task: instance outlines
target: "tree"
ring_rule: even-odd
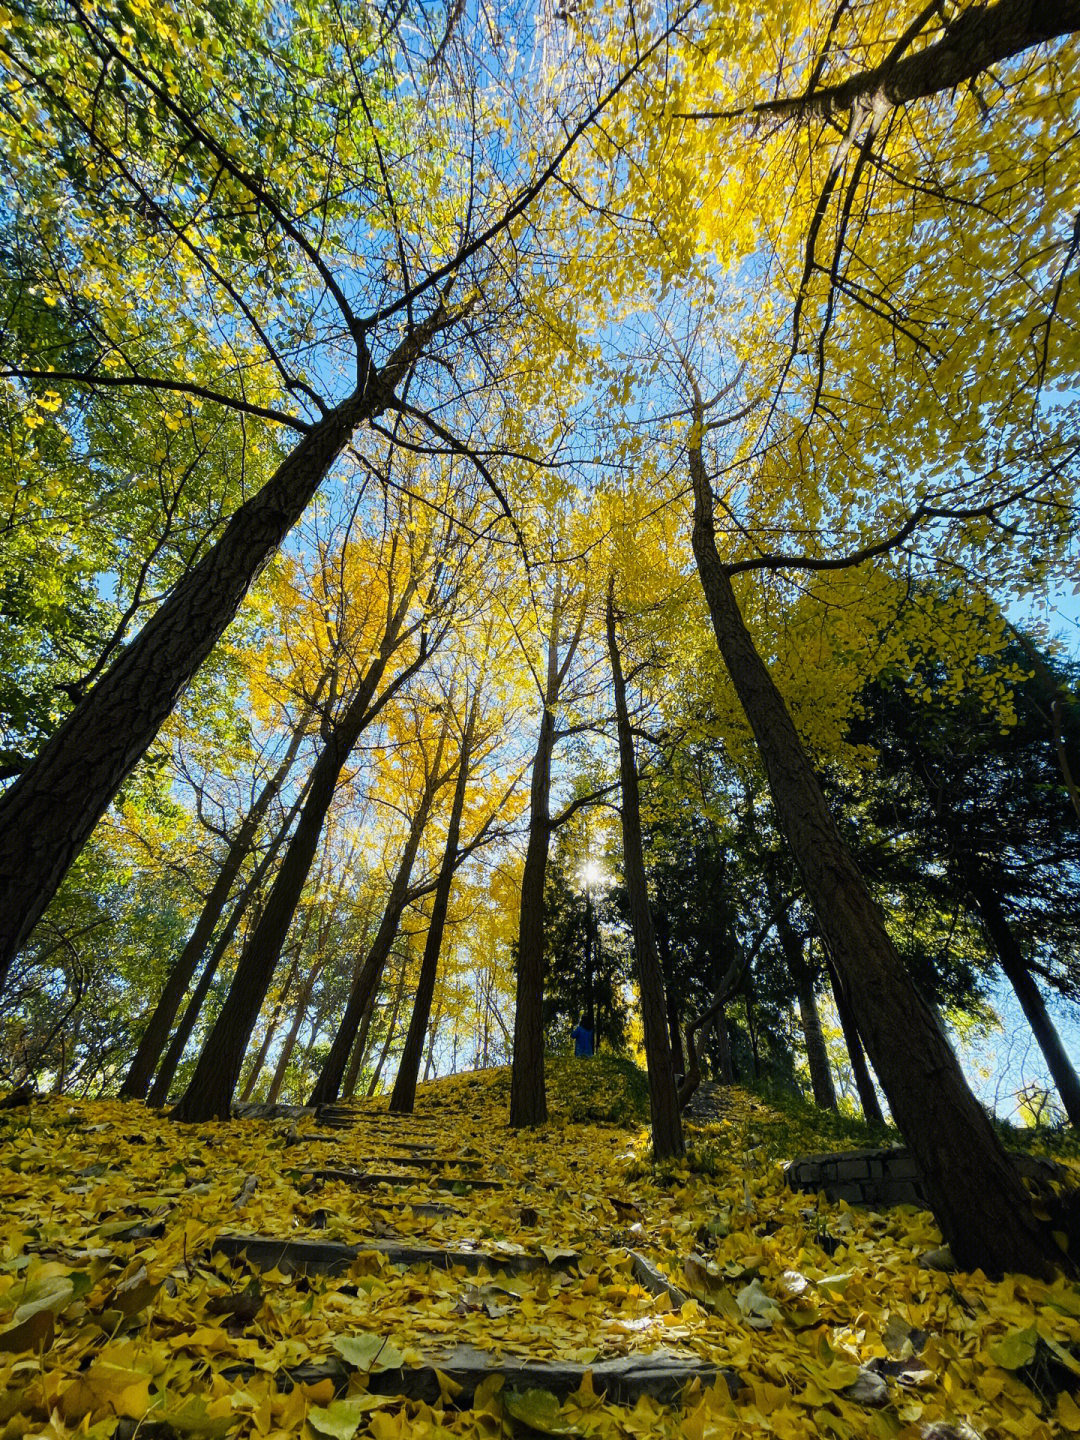
[[[137,1052],[120,1091],[122,1098],[143,1098],[146,1094],[182,999],[197,969],[227,903],[240,870],[253,848],[260,826],[292,769],[311,718],[310,711],[299,716],[284,755],[274,772],[268,776],[234,834],[227,838],[227,850],[197,921],[178,958],[141,1038]]]
[[[553,754],[561,733],[567,733],[558,723],[559,706],[586,627],[588,587],[581,577],[568,578],[559,567],[554,575],[549,614],[540,622],[547,631],[542,636],[544,658],[541,673],[534,672],[541,708],[539,729],[531,769],[529,818],[525,859],[522,873],[517,962],[517,983],[511,1089],[510,1124],[515,1127],[534,1126],[546,1122],[547,1110],[544,1058],[543,995],[544,977],[544,891],[550,842],[553,831],[580,807],[578,799],[553,818],[550,812]]]
[[[989,712],[970,694],[954,702],[944,693],[940,667],[924,666],[904,684],[900,676],[885,677],[868,692],[862,731],[879,750],[881,780],[890,794],[891,818],[919,837],[918,865],[932,878],[940,867],[983,926],[989,946],[1017,996],[1046,1061],[1070,1121],[1080,1125],[1080,1081],[1053,1024],[1033,973],[1037,969],[1068,993],[1077,993],[1071,953],[1072,913],[1080,840],[1061,774],[1058,754],[1075,751],[1075,725],[1054,731],[1050,711],[1066,677],[1045,659],[1039,670],[1013,685],[1014,717]],[[1023,648],[1014,646],[984,661],[985,667],[1012,675],[1026,658]]]
[[[405,28],[382,28],[364,6],[303,7],[284,18],[272,7],[228,5],[219,19],[169,6],[128,18],[84,9],[73,0],[39,0],[5,31],[4,61],[16,79],[8,173],[15,189],[33,193],[43,153],[60,168],[73,216],[51,252],[67,304],[97,284],[127,281],[116,324],[93,338],[93,363],[68,371],[17,348],[0,372],[22,385],[131,389],[183,396],[299,435],[264,486],[233,512],[214,546],[183,577],[2,797],[4,848],[0,849],[0,980],[104,810],[234,616],[256,574],[283,541],[359,430],[387,411],[423,421],[445,439],[434,405],[417,406],[439,371],[422,363],[464,325],[505,261],[511,274],[525,216],[595,118],[663,40],[636,47],[628,66],[582,98],[566,128],[530,127],[543,146],[534,168],[506,173],[507,140],[500,121],[473,137],[467,178],[448,194],[425,158],[443,150],[451,124],[445,109],[414,102],[411,82],[394,95],[395,72],[417,74],[404,51]],[[140,317],[133,300],[144,277],[152,299],[202,296],[216,353],[238,358],[234,370],[190,379],[185,364],[162,366],[136,342]],[[111,248],[81,235],[84,216],[93,224],[103,196],[112,196],[131,254],[125,277]],[[309,376],[337,376],[344,356],[345,383],[324,395]],[[230,98],[237,93],[259,96],[251,110]],[[327,362],[309,364],[313,336]],[[24,125],[37,141],[21,143]]]
[[[608,584],[606,607],[606,626],[616,711],[622,802],[623,857],[634,938],[649,1083],[654,1156],[658,1159],[682,1156],[684,1148],[668,1033],[663,982],[649,902],[642,841],[638,774],[616,627],[615,576],[613,571]]]
[[[409,1025],[390,1103],[391,1112],[412,1113],[423,1047],[427,1032],[453,878],[460,860],[459,840],[476,732],[479,692],[474,690],[467,703],[457,762],[457,771],[443,855],[435,888],[422,961]]]
[[[1031,1210],[1031,1202],[987,1117],[968,1088],[954,1054],[934,1017],[915,989],[897,955],[880,912],[834,822],[790,715],[742,620],[731,579],[717,552],[712,487],[701,449],[705,423],[701,398],[696,392],[689,452],[695,504],[694,549],[718,644],[760,750],[776,812],[868,1052],[896,1120],[919,1163],[934,1214],[959,1264],[999,1270],[1020,1268],[1043,1274],[1060,1258],[1053,1241]],[[936,1096],[932,1118],[926,1112],[926,1095]],[[906,1037],[903,1051],[895,1044],[898,1034]],[[978,1209],[971,1208],[971,1195],[980,1196]]]
[[[625,897],[614,875],[604,873],[617,865],[606,844],[596,851],[588,828],[571,823],[556,833],[547,869],[544,900],[545,946],[544,1024],[547,1047],[554,1050],[566,1045],[569,1032],[583,1015],[593,1033],[597,1051],[623,1052],[627,1048],[630,1013],[627,997],[633,976],[627,938]]]
[[[346,1070],[363,1018],[373,1004],[407,907],[435,886],[428,876],[414,883],[412,871],[439,793],[456,773],[456,767],[444,759],[452,718],[446,712],[433,733],[427,733],[422,719],[417,718],[417,791],[410,797],[411,809],[408,831],[393,878],[380,926],[361,967],[356,972],[333,1041],[307,1102],[312,1105],[332,1103],[338,1099]]]
[[[418,533],[413,544],[407,536],[407,505],[402,515],[392,514],[384,544],[370,556],[357,556],[347,540],[340,560],[323,570],[338,579],[339,626],[327,625],[335,651],[334,673],[322,719],[322,745],[308,781],[307,793],[292,837],[253,934],[248,939],[225,1004],[209,1036],[187,1091],[173,1113],[175,1119],[187,1121],[228,1116],[246,1046],[278,961],[342,774],[362,733],[428,661],[443,637],[439,619],[442,561],[432,562],[430,545],[439,550],[438,537]],[[382,580],[381,591],[358,587],[359,579]]]

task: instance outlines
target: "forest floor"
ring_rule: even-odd
[[[787,1190],[781,1163],[799,1152],[850,1148],[878,1135],[804,1107],[775,1107],[740,1089],[725,1090],[689,1132],[689,1162],[656,1168],[649,1164],[643,1077],[627,1064],[553,1061],[548,1082],[552,1121],[533,1133],[508,1130],[508,1072],[457,1076],[421,1087],[414,1117],[389,1117],[385,1097],[313,1116],[183,1127],[133,1104],[52,1099],[0,1114],[0,1440],[25,1436],[302,1437],[309,1440],[529,1434],[686,1437],[821,1436],[855,1440],[1055,1440],[1080,1426],[1080,1288],[1011,1276],[999,1281],[924,1267],[919,1258],[941,1244],[930,1215],[907,1206],[876,1214]]]

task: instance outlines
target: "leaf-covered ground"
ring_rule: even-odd
[[[933,1440],[1080,1435],[1080,1289],[1067,1283],[943,1273],[918,1264],[941,1241],[930,1217],[907,1207],[876,1215],[792,1193],[783,1186],[782,1161],[798,1151],[838,1147],[837,1129],[809,1112],[779,1111],[741,1091],[725,1091],[717,1116],[691,1130],[692,1165],[657,1173],[648,1165],[639,1076],[613,1063],[580,1061],[551,1067],[552,1123],[537,1133],[508,1130],[506,1072],[452,1078],[421,1088],[415,1117],[387,1117],[385,1099],[357,1105],[348,1128],[330,1131],[312,1117],[183,1128],[129,1103],[52,1100],[0,1115],[0,1372],[4,1380],[0,1437],[94,1435],[374,1437],[551,1433],[591,1436],[823,1436]],[[371,1392],[373,1373],[434,1362],[464,1344],[498,1356],[594,1363],[657,1352],[738,1372],[739,1386],[692,1383],[679,1407],[642,1397],[632,1409],[606,1403],[587,1380],[562,1404],[540,1393],[511,1393],[498,1376],[481,1385],[469,1409],[456,1407],[450,1379],[435,1405]],[[554,1267],[523,1275],[396,1267],[370,1251],[338,1277],[257,1273],[209,1250],[224,1233],[351,1242],[404,1236],[433,1246],[542,1254]],[[690,1298],[681,1306],[634,1281],[629,1250],[641,1251]],[[373,1172],[397,1178],[365,1192],[338,1181],[314,1184],[306,1172],[321,1167]],[[349,1367],[345,1394],[327,1377],[294,1384],[290,1371],[332,1360]]]

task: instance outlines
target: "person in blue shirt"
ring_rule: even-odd
[[[587,1026],[587,1017],[583,1015],[580,1019],[578,1025],[570,1032],[575,1044],[575,1058],[588,1058],[593,1055],[594,1047],[594,1040],[593,1031]]]

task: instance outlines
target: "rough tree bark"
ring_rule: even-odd
[[[1000,0],[995,4],[972,4],[950,18],[941,38],[914,53],[903,52],[871,70],[860,72],[836,84],[816,87],[811,94],[766,101],[752,107],[749,113],[795,119],[823,118],[859,107],[869,111],[877,104],[896,107],[963,85],[986,69],[1034,47],[1080,29],[1080,0]],[[918,27],[907,32],[913,39]]]
[[[331,1103],[339,1098],[346,1066],[356,1038],[358,1026],[379,985],[405,909],[421,892],[410,887],[412,870],[422,837],[430,816],[434,800],[446,777],[441,768],[448,726],[444,724],[417,808],[412,818],[405,846],[392,885],[387,905],[378,931],[363,965],[354,980],[344,1012],[329,1053],[307,1103],[312,1106]]]
[[[100,818],[231,621],[256,575],[292,529],[358,427],[394,403],[394,392],[435,334],[451,322],[441,305],[428,318],[408,332],[381,370],[368,363],[357,390],[308,429],[265,486],[234,513],[217,543],[178,584],[0,800],[0,990],[11,964]]]
[[[458,849],[461,822],[467,790],[471,752],[478,712],[479,696],[477,692],[470,703],[462,738],[456,779],[443,856],[434,895],[429,925],[411,1018],[388,1109],[397,1113],[412,1113],[435,985],[452,884],[460,860]]]
[[[668,1033],[664,989],[649,902],[641,832],[639,783],[616,626],[614,573],[609,579],[606,607],[606,630],[614,693],[620,762],[622,832],[625,874],[637,964],[649,1087],[654,1159],[660,1160],[684,1155],[684,1145]]]
[[[410,580],[388,622],[380,648],[338,721],[329,729],[309,780],[307,799],[257,926],[247,941],[223,1007],[205,1043],[187,1091],[171,1115],[177,1121],[190,1122],[229,1117],[233,1094],[246,1047],[272,977],[315,855],[321,833],[343,769],[364,728],[390,697],[427,659],[425,646],[376,700],[376,693],[388,662],[398,644],[415,586]]]
[[[789,712],[744,623],[727,569],[720,560],[716,545],[712,490],[701,449],[704,426],[703,405],[697,396],[688,458],[695,501],[693,549],[720,651],[761,754],[779,824],[788,841],[804,887],[896,1121],[919,1165],[931,1208],[959,1266],[997,1273],[1014,1269],[1044,1275],[1063,1258],[1047,1226],[1035,1217],[1031,1200],[983,1110],[968,1087],[956,1058],[912,983],[888,935],[881,914],[835,824]]]

